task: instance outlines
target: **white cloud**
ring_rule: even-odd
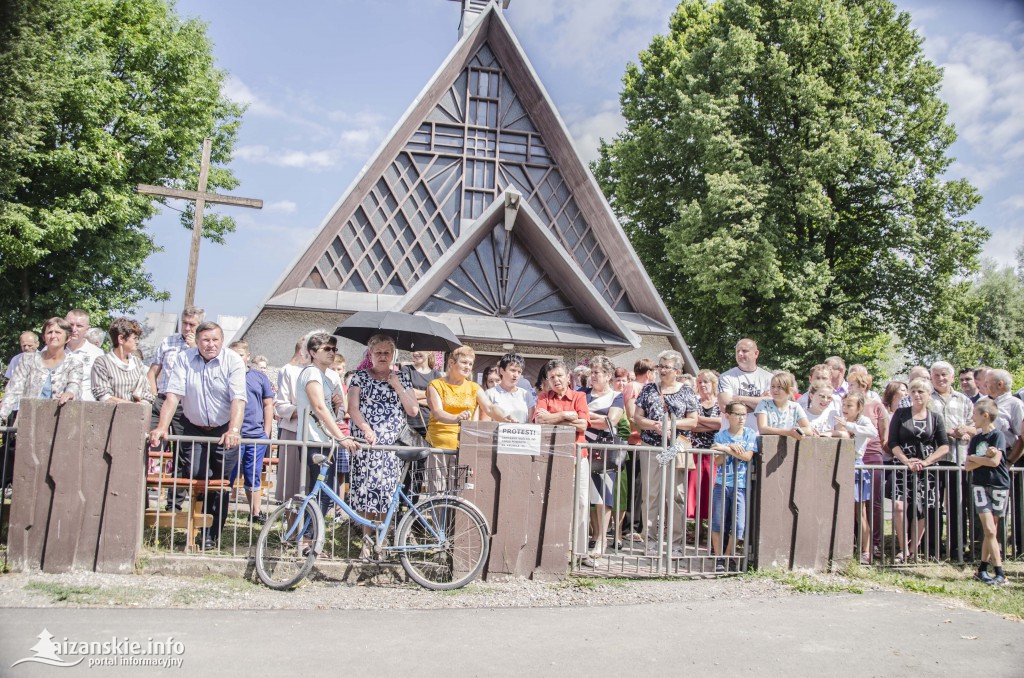
[[[251,145],[238,147],[235,152],[235,156],[240,159],[255,163],[270,164],[283,167],[319,170],[327,169],[334,166],[339,161],[339,154],[332,149],[313,151],[289,150],[271,150],[267,145]]]
[[[1000,206],[1013,210],[1024,210],[1024,194],[1019,194],[1017,195],[1013,195],[1001,201]]]
[[[286,117],[284,112],[268,104],[255,94],[249,86],[236,76],[230,75],[224,81],[222,93],[229,100],[247,106],[246,114],[269,117]]]
[[[995,164],[975,165],[957,160],[952,163],[947,171],[946,176],[952,178],[964,177],[968,179],[970,183],[983,192],[990,188],[997,182],[1008,174],[1010,170],[1004,165]]]
[[[943,64],[945,71],[942,96],[950,104],[950,116],[962,138],[975,150],[989,158],[998,157],[1009,159],[1019,157],[1024,136],[1024,119],[1019,112],[1024,109],[1024,47],[1019,34],[1005,38],[974,33],[965,33],[950,47],[947,63]]]
[[[611,142],[615,136],[625,128],[625,121],[620,112],[616,101],[611,101],[602,106],[602,110],[592,115],[579,118],[567,123],[581,157],[587,163],[596,160],[599,156],[598,150],[601,139]]]
[[[1018,220],[995,228],[989,227],[992,232],[991,237],[985,245],[982,252],[982,256],[992,259],[1000,266],[1015,266],[1015,251],[1024,244],[1024,220]]]
[[[269,203],[264,206],[264,210],[267,212],[275,212],[289,214],[295,213],[297,210],[297,205],[295,202],[288,200],[283,200]]]
[[[568,66],[589,78],[605,78],[609,68],[621,69],[626,61],[634,60],[639,51],[649,44],[653,34],[666,32],[668,19],[677,4],[676,0],[588,0],[584,2],[553,2],[549,0],[517,0],[508,11],[508,17],[514,27],[549,26],[554,37],[539,54],[562,67]]]
[[[235,157],[249,162],[290,168],[314,170],[326,170],[334,167],[347,158],[365,158],[384,135],[381,115],[372,113],[362,113],[352,114],[340,111],[321,112],[326,122],[306,121],[307,126],[313,126],[325,132],[311,137],[305,134],[292,136],[291,147],[272,147],[265,144],[241,146],[236,149]],[[294,148],[305,144],[316,145],[313,149]]]

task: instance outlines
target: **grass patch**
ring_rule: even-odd
[[[88,604],[94,602],[97,594],[102,590],[99,586],[74,586],[50,582],[30,582],[25,585],[26,590],[45,595],[50,597],[52,602],[67,602],[75,604]]]
[[[601,587],[623,588],[627,586],[630,580],[625,578],[576,576],[570,575],[561,581],[552,583],[552,588],[573,588],[583,590],[595,590]]]
[[[854,564],[847,568],[846,575],[861,581],[881,586],[953,599],[977,608],[1024,620],[1024,562],[1006,562],[1005,567],[1008,584],[1003,587],[989,586],[973,579],[975,568],[968,566],[963,568],[950,565],[934,565],[893,569],[864,567]]]
[[[763,570],[751,570],[746,576],[763,577],[786,585],[797,592],[815,594],[838,593],[847,593],[862,594],[865,590],[854,582],[827,580],[811,575],[800,574],[784,570],[770,569]]]
[[[29,591],[47,596],[55,603],[65,603],[76,605],[136,606],[145,600],[145,593],[129,586],[122,586],[106,588],[98,586],[74,586],[52,582],[34,581],[26,584],[24,588]]]

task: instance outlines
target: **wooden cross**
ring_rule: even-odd
[[[261,199],[238,197],[206,192],[211,150],[211,138],[207,137],[203,141],[203,150],[197,191],[182,190],[144,184],[137,185],[137,193],[195,201],[194,224],[193,228],[185,294],[184,307],[192,306],[194,302],[197,268],[205,203],[233,205],[258,209],[264,207]]]

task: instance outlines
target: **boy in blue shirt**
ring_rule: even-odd
[[[757,432],[745,426],[747,407],[742,402],[732,401],[725,407],[725,414],[729,427],[715,434],[711,449],[716,452],[715,461],[717,466],[713,496],[711,535],[713,553],[723,555],[722,543],[728,541],[728,554],[736,555],[736,541],[744,538],[746,510],[745,501],[748,470],[748,464],[757,448]],[[716,572],[725,572],[725,565],[721,557],[716,563]],[[730,557],[729,570],[738,570],[736,559]]]

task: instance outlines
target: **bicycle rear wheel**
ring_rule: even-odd
[[[477,578],[484,567],[489,550],[489,529],[484,518],[474,507],[454,497],[438,497],[424,502],[407,512],[397,528],[396,545],[403,568],[414,581],[426,588],[434,590],[448,590],[462,587]]]
[[[322,546],[324,538],[324,520],[316,501],[307,502],[304,508],[300,500],[291,499],[280,506],[272,513],[263,527],[257,541],[255,567],[260,580],[271,589],[284,590],[293,588],[308,575]]]

